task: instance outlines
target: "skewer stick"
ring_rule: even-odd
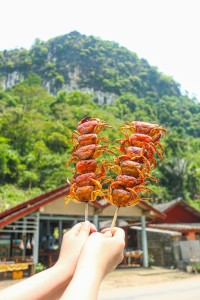
[[[86,202],[85,205],[85,221],[88,221],[88,202]]]
[[[112,222],[110,230],[112,234],[117,218],[118,212],[120,207],[116,207],[116,209]]]

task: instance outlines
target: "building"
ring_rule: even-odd
[[[168,202],[156,205],[153,207],[167,216],[163,219],[158,219],[148,223],[148,229],[147,229],[149,253],[155,258],[155,264],[162,266],[172,267],[177,267],[184,270],[186,269],[186,265],[190,264],[191,260],[193,259],[200,263],[200,212],[194,208],[182,199],[179,198]]]
[[[167,216],[163,219],[153,221],[153,223],[149,224],[150,228],[162,229],[174,231],[181,233],[181,239],[184,240],[196,240],[196,239],[200,240],[200,211],[197,210],[180,198],[169,202],[161,204],[154,205],[154,208],[165,214]]]
[[[69,185],[66,184],[51,191],[22,203],[4,211],[0,215],[0,257],[1,261],[10,261],[14,263],[27,263],[35,265],[40,262],[49,267],[54,264],[58,257],[63,233],[70,229],[76,223],[84,220],[85,207],[83,203],[79,203],[70,202],[66,207],[64,204],[64,198],[69,192]],[[127,224],[137,221],[142,221],[144,234],[145,230],[145,220],[151,221],[157,218],[162,219],[165,215],[145,202],[141,202],[137,206],[124,208],[120,208],[117,220],[117,225],[127,228]],[[88,212],[89,220],[95,224],[98,229],[112,220],[115,211],[115,207],[102,200],[90,202]],[[143,233],[142,245],[143,259],[144,266],[148,266],[148,261],[147,244]]]

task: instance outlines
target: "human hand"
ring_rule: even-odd
[[[76,299],[89,300],[87,299],[96,300],[97,298],[98,292],[100,284],[105,275],[115,269],[118,264],[122,261],[123,257],[123,252],[125,244],[125,235],[124,230],[118,228],[114,228],[112,233],[107,229],[103,230],[101,233],[95,232],[90,235],[84,245],[81,252],[77,265],[75,273],[68,287],[65,291],[60,299],[64,299],[71,300]]]
[[[59,258],[55,266],[56,269],[60,269],[60,274],[65,275],[72,277],[75,271],[78,259],[81,252],[83,246],[90,234],[95,232],[97,231],[94,225],[88,221],[84,222],[82,222],[77,224],[70,229],[69,231],[64,234],[62,241],[60,253]]]
[[[123,260],[123,252],[125,245],[125,234],[123,229],[114,227],[112,234],[109,229],[104,229],[101,233],[95,232],[89,236],[83,247],[80,257],[78,262],[77,269],[88,269],[91,273],[94,269],[94,273],[99,272],[101,279],[107,274],[115,269],[118,264]]]

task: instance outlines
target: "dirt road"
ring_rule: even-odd
[[[112,289],[131,288],[135,288],[139,287],[143,285],[145,286],[147,285],[152,286],[159,283],[164,283],[174,281],[180,281],[180,280],[184,282],[184,279],[192,279],[192,278],[200,280],[200,274],[196,274],[194,273],[190,274],[177,270],[166,269],[157,267],[153,267],[148,269],[139,268],[125,269],[119,269],[109,274],[103,281],[100,288],[100,293],[105,294],[105,292],[111,292]],[[15,284],[21,280],[0,280],[0,290],[6,287]]]
[[[200,295],[200,290],[199,277],[177,280],[173,281],[163,282],[152,284],[148,284],[132,287],[127,287],[104,290],[101,290],[98,297],[98,300],[170,300],[178,300],[199,299]]]
[[[98,300],[166,300],[175,300],[179,299],[183,300],[194,299],[199,299],[200,291],[200,274],[196,274],[194,273],[190,274],[177,270],[173,270],[154,267],[150,269],[141,269],[143,268],[136,269],[122,270],[118,270],[108,275],[104,280],[101,285]]]
[[[148,269],[138,268],[134,268],[126,270],[122,270],[120,269],[113,272],[108,275],[107,276],[103,281],[100,288],[102,290],[114,288],[125,287],[132,287],[140,285],[151,284],[153,284],[161,282],[173,281],[181,279],[185,279],[194,277],[195,278],[199,277],[199,281],[200,279],[200,273],[198,274],[193,273],[191,274],[186,273],[176,269],[168,269],[157,267],[153,267]]]

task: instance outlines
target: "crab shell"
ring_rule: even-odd
[[[92,186],[94,185],[91,180],[91,179],[95,179],[95,174],[91,172],[89,173],[87,173],[76,176],[74,176],[73,180],[79,188],[80,187],[87,186],[91,185]]]
[[[82,134],[98,133],[105,127],[109,128],[113,128],[113,127],[108,125],[103,121],[97,118],[93,118],[89,116],[83,119],[78,123],[78,127],[77,128],[79,133]]]
[[[127,187],[131,188],[137,185],[141,184],[145,184],[144,179],[142,178],[136,178],[132,176],[124,175],[118,175],[115,180],[117,181],[115,182],[119,182],[123,185]]]
[[[125,160],[120,163],[121,171],[122,171],[122,175],[126,175],[131,176],[137,178],[140,176],[142,170],[142,166],[141,164],[131,160]]]
[[[81,202],[87,202],[95,200],[92,197],[92,193],[95,189],[95,187],[90,185],[91,186],[78,187],[76,190],[76,195],[80,203]]]
[[[86,134],[80,135],[77,139],[78,142],[80,146],[84,146],[93,144],[97,144],[98,140],[98,138],[97,134],[90,133],[92,134]]]
[[[144,143],[153,143],[153,141],[152,137],[144,134],[134,133],[136,134],[132,134],[129,138],[129,141],[130,145],[134,146],[138,146],[139,147],[143,146]]]
[[[77,162],[76,166],[76,170],[77,170],[79,174],[83,174],[92,172],[94,173],[96,171],[97,167],[97,161],[93,159],[88,159],[90,160],[82,160],[78,162]]]
[[[73,154],[72,155],[77,159],[81,160],[85,160],[89,159],[96,158],[103,154],[104,151],[111,152],[111,151],[107,149],[107,146],[98,145],[94,144],[90,145],[89,145],[81,147],[75,150]]]
[[[110,196],[108,202],[109,202],[114,205],[118,207],[122,207],[133,206],[137,204],[139,202],[137,198],[137,194],[134,195],[134,194],[126,190],[122,189],[113,189],[110,194]]]

